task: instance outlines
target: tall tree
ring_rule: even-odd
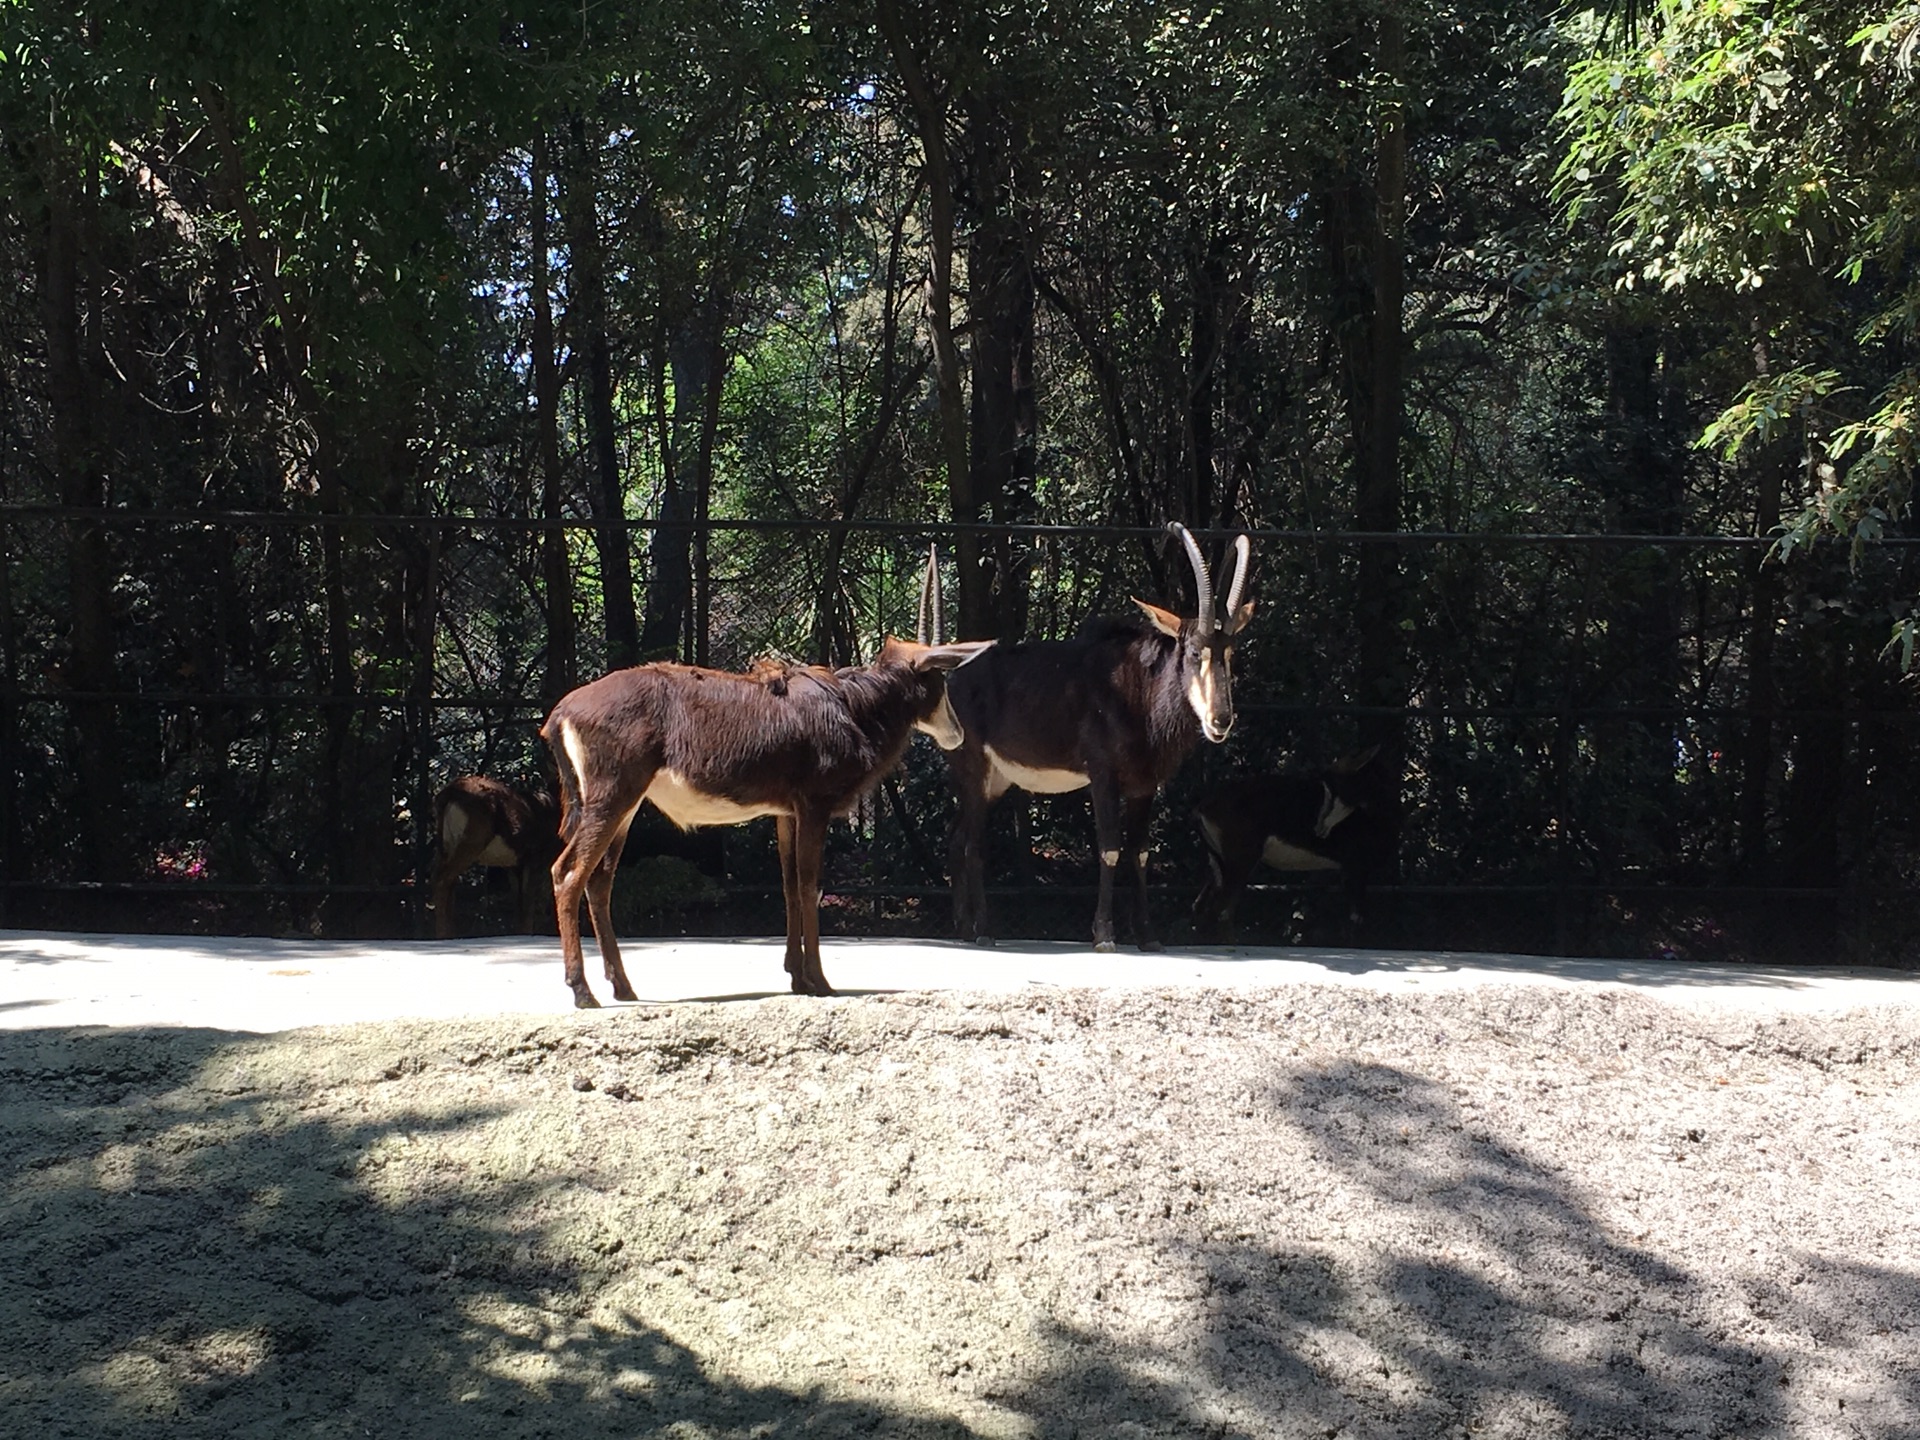
[[[585,406],[593,479],[591,492],[597,524],[595,538],[599,554],[607,665],[616,669],[640,663],[644,650],[636,607],[625,481],[622,468],[605,251],[599,204],[601,184],[600,148],[585,117],[576,113],[571,122],[570,162],[565,181],[564,200],[568,230],[572,300],[568,312],[575,343],[583,356],[586,384]]]

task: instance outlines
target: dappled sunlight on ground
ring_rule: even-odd
[[[0,1033],[0,1400],[25,1434],[66,1435],[752,1436],[865,1433],[923,1436],[1614,1436],[1632,1433],[1900,1438],[1920,1430],[1920,1243],[1909,1199],[1920,1190],[1920,1036],[1908,1010],[1830,1017],[1703,1016],[1621,992],[1556,987],[1405,996],[1324,984],[1257,991],[1071,992],[628,1008],[605,1016],[361,1026],[252,1039],[203,1030]]]

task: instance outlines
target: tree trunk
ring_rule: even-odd
[[[10,758],[0,769],[0,872],[13,879],[24,879],[19,787],[19,766],[14,757],[23,756],[19,709],[14,699],[19,683],[17,624],[12,584],[13,556],[18,532],[12,528],[13,522],[0,515],[0,754]],[[9,889],[0,885],[0,929],[14,925]]]
[[[850,473],[845,478],[837,509],[838,523],[828,533],[815,609],[813,656],[822,663],[834,666],[855,663],[853,626],[845,618],[841,597],[844,591],[844,554],[850,531],[848,524],[858,513],[864,493],[878,465],[886,440],[892,431],[904,393],[919,383],[928,365],[922,358],[901,377],[898,350],[898,302],[905,228],[917,200],[917,188],[902,207],[892,227],[883,299],[878,410]]]
[[[977,228],[970,247],[971,377],[971,493],[981,512],[1001,521],[1031,521],[1035,504],[1036,410],[1033,388],[1034,288],[1022,239],[1002,219],[990,218]],[[1027,590],[1019,547],[1005,534],[996,534],[984,548],[991,557],[996,591],[992,597],[994,634],[1003,639],[1018,639],[1025,630]]]
[[[534,134],[531,167],[531,262],[534,311],[532,349],[537,447],[541,473],[540,514],[545,524],[539,539],[547,636],[542,693],[548,708],[578,683],[577,641],[572,578],[566,533],[558,524],[564,518],[563,479],[559,440],[560,373],[556,357],[549,268],[550,216],[548,201],[549,164],[547,131],[543,123]]]
[[[1352,444],[1356,528],[1389,534],[1402,528],[1399,461],[1403,397],[1404,234],[1406,209],[1406,140],[1403,105],[1396,92],[1378,111],[1372,184],[1351,164],[1337,172],[1328,193],[1325,237],[1333,287],[1333,330],[1339,350]],[[1401,556],[1397,545],[1379,542],[1361,545],[1357,560],[1355,698],[1363,705],[1387,712],[1405,705],[1407,676],[1402,620]],[[1391,774],[1401,774],[1405,756],[1404,722],[1396,713],[1363,714],[1358,727],[1361,743],[1381,746],[1381,762]],[[1403,21],[1398,11],[1390,6],[1379,14],[1373,69],[1390,85],[1398,85],[1404,65]],[[1359,76],[1363,59],[1358,35],[1334,43],[1327,61],[1335,79],[1348,84]]]
[[[1793,722],[1791,777],[1787,788],[1782,863],[1784,883],[1796,886],[1832,886],[1840,876],[1840,814],[1847,787],[1846,766],[1851,648],[1828,621],[1814,625],[1804,641],[1794,707],[1817,713],[1799,715]]]
[[[1601,473],[1617,530],[1633,534],[1673,534],[1679,527],[1684,473],[1673,457],[1684,440],[1678,433],[1684,399],[1666,378],[1668,333],[1618,309],[1608,319],[1604,337],[1608,393],[1605,467]],[[1658,707],[1675,705],[1679,697],[1680,570],[1672,550],[1653,546],[1608,552],[1607,623],[1595,644],[1602,691],[1612,703]],[[1641,803],[1634,830],[1645,837],[1643,844],[1610,847],[1618,861],[1656,863],[1672,855],[1680,839],[1676,825],[1676,732],[1672,722],[1617,722],[1594,728],[1589,737],[1597,769],[1633,785]]]
[[[1023,157],[1016,148],[1016,126],[997,99],[975,89],[966,96],[968,176],[976,219],[968,254],[971,379],[970,454],[972,496],[982,515],[1001,522],[1031,522],[1036,506],[1036,404],[1033,382],[1035,287],[1031,261],[1032,247],[1021,194]],[[991,600],[996,636],[1015,640],[1024,635],[1028,597],[1027,548],[1002,531],[986,543],[995,588]]]
[[[1750,613],[1745,657],[1747,725],[1740,752],[1739,849],[1741,874],[1751,878],[1764,878],[1768,856],[1769,787],[1774,764],[1774,712],[1778,705],[1774,654],[1781,585],[1779,565],[1768,562],[1766,550],[1757,546],[1749,566]],[[1759,471],[1754,534],[1769,536],[1778,525],[1784,487],[1784,463],[1779,455],[1762,451]]]
[[[1220,243],[1216,239],[1191,271],[1192,308],[1186,415],[1189,472],[1186,510],[1189,523],[1197,529],[1213,525],[1215,478],[1215,416],[1221,348],[1220,310],[1226,288],[1224,258]]]
[[[694,523],[706,507],[725,368],[724,343],[729,305],[716,264],[707,299],[677,324],[664,346],[673,381],[672,416],[661,419],[667,463],[659,518],[667,523],[654,530],[649,552],[646,617],[641,639],[643,653],[651,658],[677,654],[691,661],[703,647],[694,630],[694,561],[696,550]]]
[[[1780,565],[1770,563],[1766,547],[1755,547],[1748,569],[1751,606],[1746,646],[1747,726],[1740,748],[1739,869],[1747,877],[1764,877],[1768,858],[1769,787],[1774,763],[1774,712],[1778,705],[1774,655],[1781,586]],[[1754,535],[1769,537],[1778,526],[1784,493],[1787,457],[1778,443],[1762,447],[1754,458],[1757,472]],[[1769,344],[1756,323],[1753,357],[1756,376],[1764,379],[1770,372]]]
[[[1120,371],[1084,309],[1040,273],[1034,276],[1036,289],[1066,321],[1083,350],[1099,392],[1113,450],[1115,467],[1124,487],[1132,525],[1146,528],[1150,523],[1138,446],[1128,422],[1123,381]],[[1158,540],[1148,539],[1142,547],[1146,565],[1156,593],[1166,593],[1166,573]]]
[[[584,117],[575,116],[572,127],[573,154],[564,189],[574,290],[568,317],[575,343],[584,357],[588,379],[587,420],[595,483],[590,488],[596,522],[608,669],[618,669],[638,664],[642,653],[619,455],[603,249],[597,215],[598,166]]]
[[[1375,111],[1373,183],[1350,161],[1337,168],[1326,193],[1323,236],[1332,286],[1332,322],[1350,431],[1356,529],[1387,534],[1402,529],[1402,489],[1399,468],[1403,399],[1403,323],[1407,145],[1400,85],[1404,68],[1404,20],[1395,6],[1379,12],[1371,68],[1378,81],[1393,88]],[[1354,698],[1367,709],[1356,726],[1361,744],[1380,747],[1379,766],[1396,778],[1405,772],[1406,752],[1404,708],[1408,687],[1400,549],[1389,540],[1360,544],[1356,565]],[[1358,84],[1368,67],[1359,32],[1334,40],[1326,58],[1331,80],[1340,85]],[[1392,813],[1397,824],[1400,800],[1396,789]]]
[[[951,160],[946,138],[947,112],[908,41],[895,0],[878,0],[875,17],[911,102],[915,127],[921,144],[929,204],[929,271],[926,306],[940,416],[940,456],[946,472],[953,520],[962,525],[977,524],[982,516],[969,458],[968,425],[959,352],[952,324],[952,269],[956,208]],[[984,567],[982,541],[977,531],[962,530],[954,539],[959,585],[958,638],[992,638],[996,633],[989,577]]]

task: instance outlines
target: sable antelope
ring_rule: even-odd
[[[1262,863],[1282,872],[1341,871],[1346,883],[1351,921],[1358,921],[1367,883],[1391,864],[1395,829],[1386,803],[1385,778],[1374,773],[1377,745],[1314,773],[1240,774],[1213,789],[1194,810],[1208,857],[1210,876],[1193,909],[1194,923],[1204,938],[1229,941],[1233,938],[1233,910],[1255,867]]]
[[[1236,563],[1224,610],[1216,616],[1212,580],[1195,538],[1177,522],[1168,528],[1184,545],[1197,584],[1196,610],[1190,619],[1136,599],[1144,618],[1094,618],[1072,639],[1000,646],[954,677],[948,691],[966,738],[948,757],[960,804],[951,843],[956,928],[961,937],[989,944],[984,886],[984,837],[989,807],[1011,786],[1043,794],[1090,788],[1100,862],[1098,899],[1093,931],[1095,950],[1113,950],[1112,899],[1115,873],[1124,855],[1138,877],[1137,939],[1142,949],[1159,949],[1148,916],[1145,844],[1153,799],[1203,735],[1214,744],[1226,740],[1234,722],[1231,694],[1233,639],[1252,619],[1253,602],[1242,603],[1250,560],[1250,540],[1242,534],[1235,544]]]
[[[507,869],[516,916],[524,933],[534,933],[548,897],[548,869],[559,850],[559,805],[544,788],[511,785],[480,774],[457,777],[441,790],[433,802],[438,850],[430,877],[428,906],[434,911],[436,938],[453,938],[457,933],[453,896],[457,880],[474,865]]]
[[[786,907],[786,966],[794,993],[832,994],[821,964],[819,941],[820,878],[826,829],[899,762],[914,730],[924,731],[945,749],[961,743],[962,731],[947,698],[947,674],[993,644],[928,645],[889,637],[870,665],[837,669],[761,661],[746,675],[661,662],[615,672],[569,693],[557,703],[541,730],[558,766],[563,799],[562,850],[552,869],[566,980],[580,1009],[598,1006],[585,977],[578,911],[583,892],[615,999],[634,1000],[608,913],[611,888],[629,826],[643,799],[684,829],[775,816]]]

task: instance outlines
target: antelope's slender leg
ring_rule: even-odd
[[[1099,866],[1098,897],[1093,929],[1094,949],[1105,954],[1115,949],[1115,934],[1112,916],[1115,873],[1120,862],[1123,838],[1119,781],[1111,774],[1096,774],[1090,779]]]
[[[512,873],[522,932],[529,935],[540,934],[540,916],[552,903],[550,875],[545,864],[524,861],[513,868]]]
[[[1202,837],[1207,853],[1209,877],[1193,908],[1193,919],[1199,938],[1211,942],[1232,944],[1236,937],[1234,914],[1237,902],[1259,860],[1259,847],[1247,843],[1237,830],[1221,829],[1217,835],[1209,834],[1203,822]]]
[[[631,812],[589,877],[586,889],[590,919],[602,954],[605,974],[612,986],[614,999],[632,1002],[637,999],[626,974],[610,914],[611,889],[629,831],[632,817]]]
[[[576,1008],[597,1008],[598,1003],[584,977],[584,963],[581,940],[579,908],[591,869],[600,859],[596,849],[604,850],[607,836],[585,832],[584,824],[563,849],[553,868],[557,927],[562,948],[565,983],[573,990]]]
[[[796,868],[796,821],[792,815],[776,815],[776,835],[781,869],[786,931],[784,967],[792,978],[793,989],[799,991],[804,970],[802,896]]]
[[[792,986],[795,992],[824,996],[834,993],[823,972],[819,935],[819,910],[824,849],[829,816],[824,812],[806,809],[796,818],[794,839],[796,896],[801,912],[802,955],[800,966],[793,971]]]
[[[454,895],[456,882],[474,862],[478,854],[469,854],[466,846],[460,846],[451,855],[443,850],[436,855],[430,879],[430,902],[435,914],[435,934],[438,939],[456,938],[458,930],[454,907]]]
[[[1147,867],[1148,856],[1147,845],[1154,795],[1129,798],[1123,804],[1125,862],[1134,868],[1137,879],[1137,909],[1135,925],[1135,942],[1142,951],[1160,951],[1164,946],[1152,926],[1149,907]]]
[[[639,786],[623,804],[619,795],[597,798],[593,803],[576,805],[570,814],[568,835],[553,869],[556,918],[563,955],[565,981],[574,992],[576,1008],[595,1008],[599,1005],[585,979],[579,915],[580,903],[606,852],[624,833],[651,777],[651,772],[635,777]],[[595,916],[596,932],[605,959],[613,942],[610,919],[603,925]],[[618,963],[617,947],[609,959],[609,974]]]
[[[950,845],[949,861],[953,887],[955,931],[960,939],[991,944],[984,885],[984,870],[987,816],[992,802],[988,795],[985,757],[969,745],[949,755],[958,801]]]

